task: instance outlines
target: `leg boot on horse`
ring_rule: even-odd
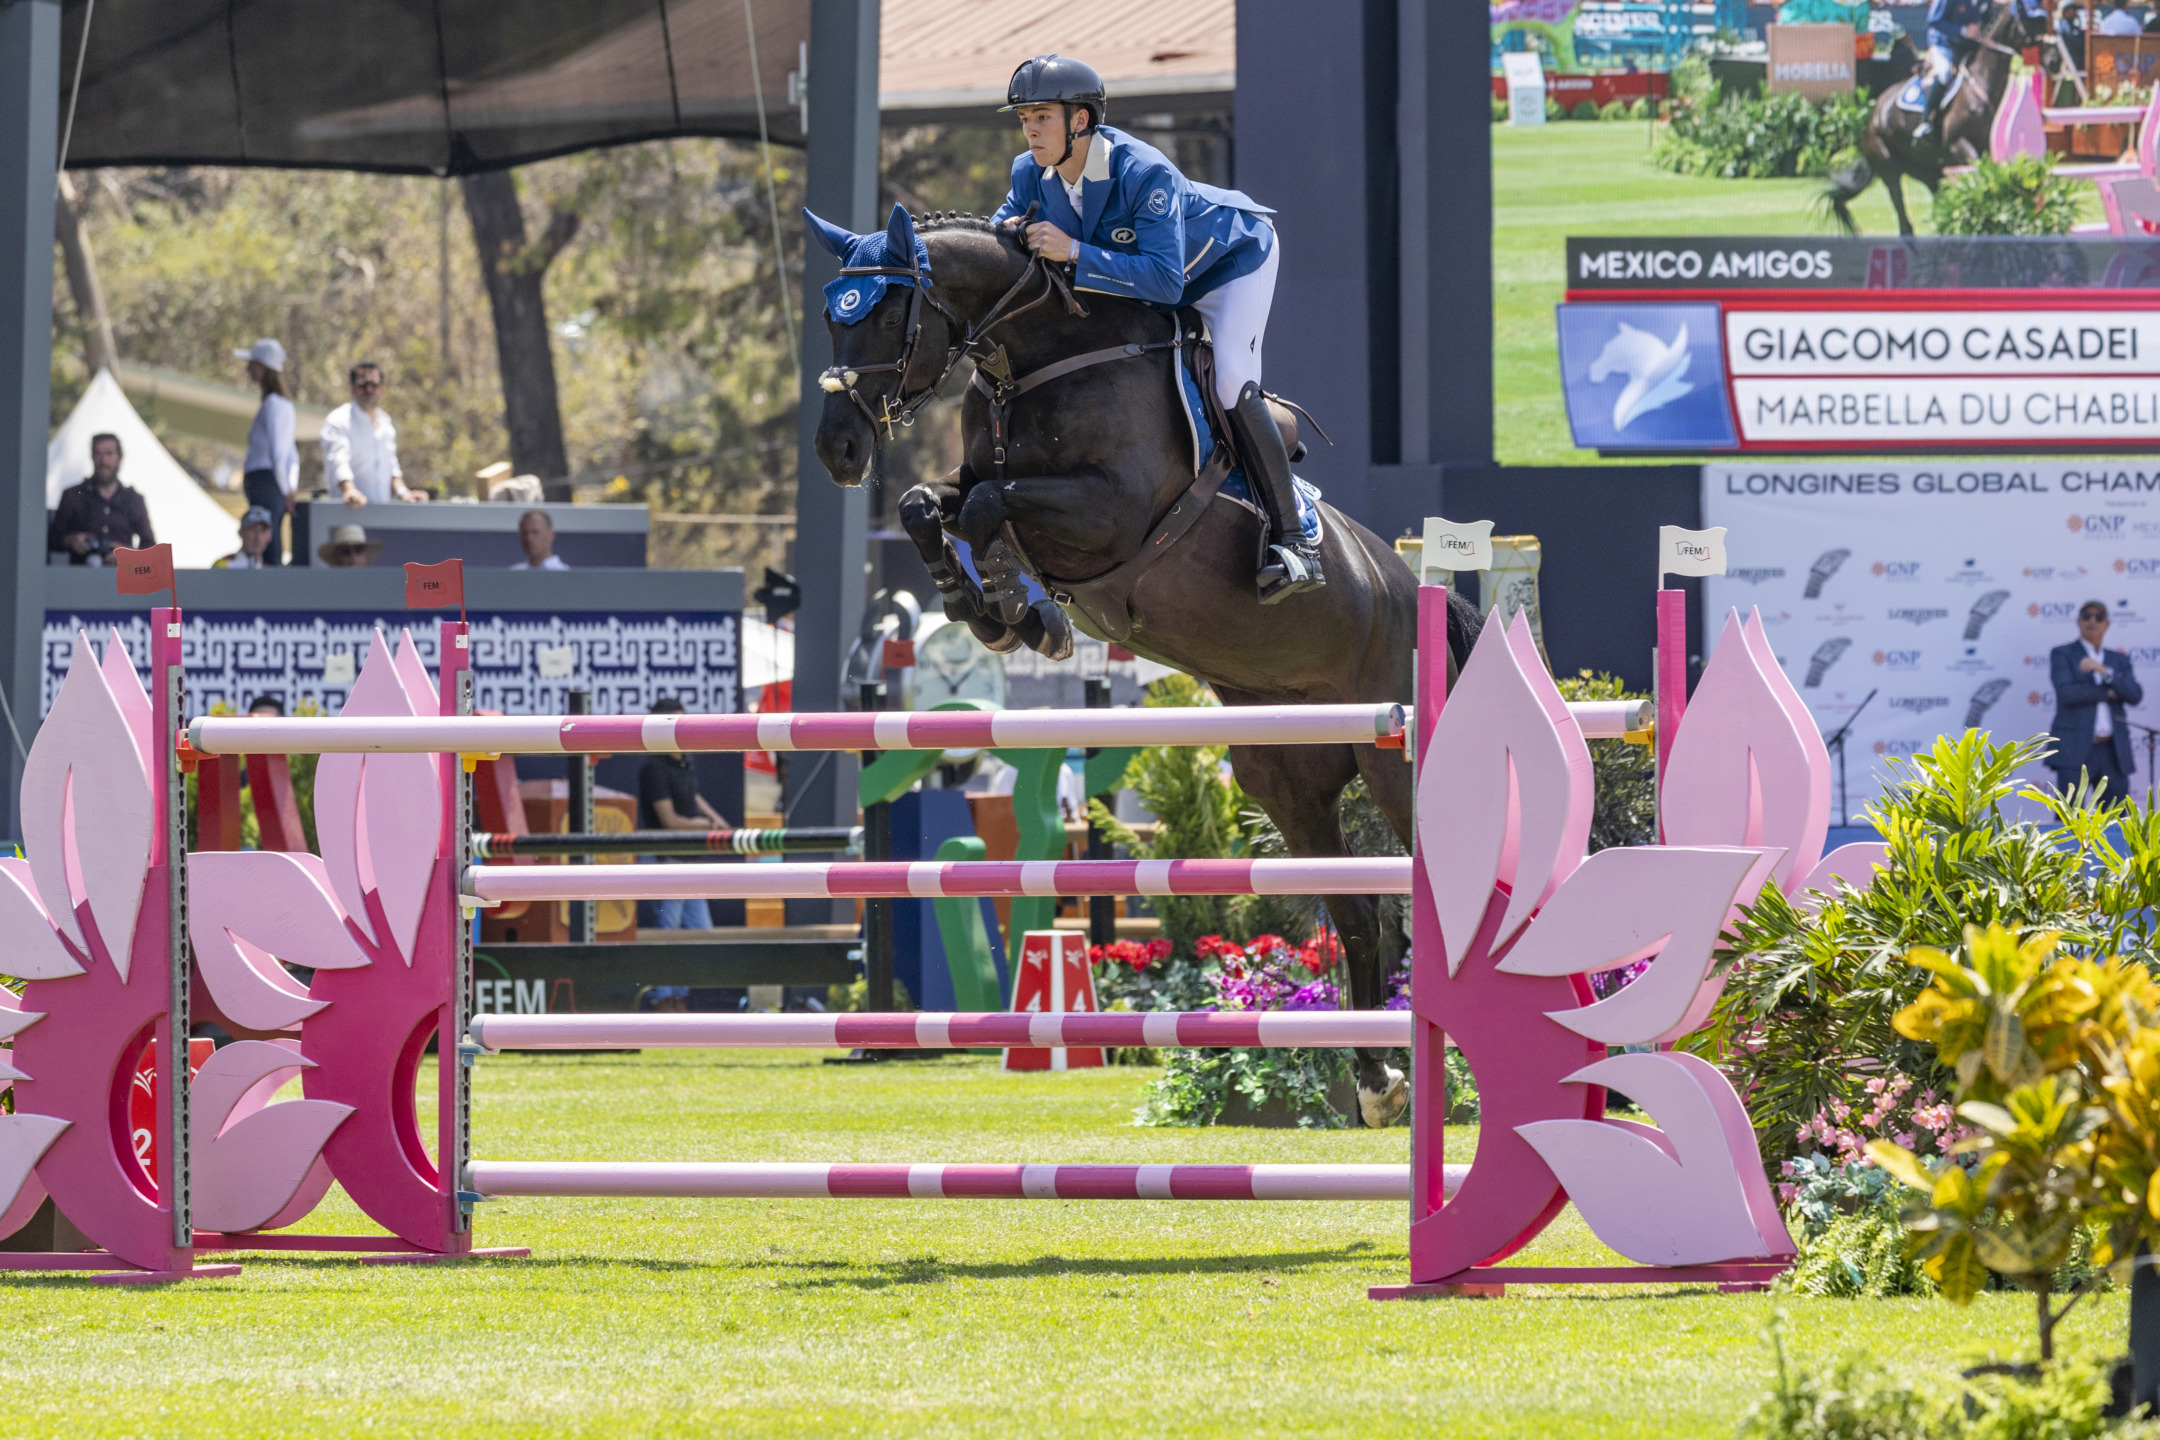
[[[1258,594],[1262,605],[1272,605],[1293,594],[1322,587],[1326,583],[1317,547],[1306,540],[1299,515],[1291,462],[1275,418],[1258,383],[1246,382],[1229,417],[1252,490],[1266,512],[1267,524],[1257,571]]]
[[[949,619],[965,623],[986,647],[997,653],[1009,653],[1020,648],[1024,638],[1013,626],[991,617],[983,591],[960,561],[956,546],[943,529],[947,509],[958,512],[960,489],[951,479],[914,486],[900,498],[898,510],[902,525],[923,559]]]

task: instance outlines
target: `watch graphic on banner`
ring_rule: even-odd
[[[1004,709],[1008,694],[1007,679],[1002,658],[980,643],[965,624],[946,623],[917,641],[917,660],[913,680],[912,708],[923,712],[950,701],[969,700]],[[974,750],[946,752],[947,762],[957,763],[975,754]]]

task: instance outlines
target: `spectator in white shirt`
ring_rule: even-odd
[[[526,558],[512,565],[511,570],[566,570],[570,567],[552,551],[554,532],[551,519],[545,511],[535,509],[522,514],[519,524],[519,538]]]
[[[260,390],[262,400],[250,428],[243,468],[243,487],[249,506],[264,511],[272,520],[267,548],[261,552],[266,567],[283,564],[281,533],[284,519],[295,500],[299,476],[295,407],[285,393],[282,376],[287,356],[279,340],[264,337],[247,349],[232,351],[234,357],[246,360],[248,381]]]
[[[321,439],[326,480],[348,507],[392,501],[423,501],[426,495],[405,485],[396,451],[396,430],[388,415],[379,409],[384,380],[380,365],[363,361],[349,369],[350,402],[331,411],[323,423]]]

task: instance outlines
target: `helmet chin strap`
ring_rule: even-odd
[[[1066,128],[1065,147],[1059,158],[1049,168],[1054,170],[1071,158],[1074,141],[1079,138],[1091,138],[1099,127],[1092,108],[1088,106],[1090,115],[1090,124],[1077,132],[1070,128],[1070,122],[1076,106],[1068,101],[1062,105]]]

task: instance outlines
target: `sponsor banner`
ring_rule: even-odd
[[[1853,28],[1848,24],[1797,23],[1767,26],[1768,90],[1771,94],[1794,92],[1810,100],[1820,100],[1833,95],[1853,93],[1856,85],[1856,48]]]
[[[2148,688],[2148,702],[2129,713],[2135,723],[2160,725],[2160,623],[2160,462],[1972,462],[1933,459],[1856,465],[1779,462],[1710,464],[1704,468],[1703,521],[1726,527],[1729,567],[1704,581],[1707,641],[1714,647],[1729,608],[1759,607],[1774,650],[1826,737],[1852,721],[1846,749],[1849,812],[1857,816],[1879,794],[1890,761],[1928,750],[1940,736],[1979,726],[2003,739],[2047,732],[2055,716],[2049,652],[2077,639],[2075,613],[2086,600],[2102,600],[2112,612],[2106,648],[2123,650]],[[2137,736],[2135,791],[2144,795],[2148,751]],[[2036,766],[2028,779],[2042,785],[2053,778]]]

